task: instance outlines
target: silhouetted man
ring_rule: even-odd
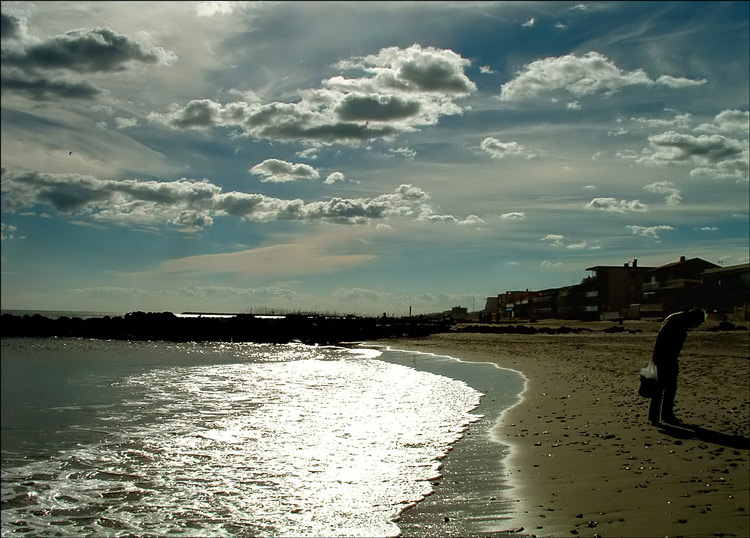
[[[665,423],[672,424],[679,423],[679,419],[675,417],[673,410],[677,386],[678,368],[678,357],[686,339],[688,330],[697,327],[705,321],[705,312],[698,307],[691,310],[673,313],[665,319],[657,335],[653,351],[653,361],[657,368],[658,386],[656,392],[652,398],[649,410],[649,419],[653,425],[659,425],[660,417]]]

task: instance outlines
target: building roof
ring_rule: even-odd
[[[713,275],[721,273],[746,272],[750,270],[750,263],[742,264],[723,267],[717,267],[704,270],[704,274],[708,274]]]
[[[672,268],[687,264],[694,265],[703,265],[709,268],[720,268],[717,264],[698,258],[685,259],[683,256],[679,261],[666,264],[660,266],[651,270],[658,271]]]
[[[622,269],[631,270],[649,270],[654,269],[654,267],[646,266],[642,266],[638,265],[634,267],[631,265],[624,264],[622,265],[596,266],[591,267],[584,269],[587,271],[600,270],[604,269],[613,270],[624,270]]]

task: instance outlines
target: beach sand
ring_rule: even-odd
[[[750,331],[708,331],[715,323],[709,322],[689,333],[681,355],[675,414],[685,422],[683,427],[650,426],[647,418],[649,401],[637,395],[639,369],[648,364],[659,323],[625,320],[620,333],[602,332],[614,323],[598,322],[542,321],[534,327],[584,327],[593,331],[576,334],[491,334],[450,332],[417,339],[393,339],[385,342],[392,348],[449,355],[468,361],[489,362],[524,373],[527,381],[520,401],[498,419],[491,432],[501,444],[496,455],[507,484],[489,481],[478,498],[498,501],[498,516],[487,520],[487,531],[478,535],[645,537],[684,536],[750,536]],[[404,537],[454,535],[449,530],[459,523],[445,515],[452,491],[447,486],[403,514],[401,525]],[[446,476],[459,465],[448,456],[445,465]]]

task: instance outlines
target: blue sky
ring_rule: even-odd
[[[750,216],[748,180],[750,4],[742,2],[2,2],[2,309],[247,311],[267,308],[370,314],[429,313],[460,306],[482,308],[485,297],[513,289],[540,289],[578,283],[594,265],[620,265],[637,257],[639,264],[658,266],[687,255],[727,266],[748,262]]]

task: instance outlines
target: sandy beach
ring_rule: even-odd
[[[483,498],[509,500],[501,506],[512,510],[490,523],[492,530],[485,535],[641,537],[688,536],[750,536],[750,331],[709,331],[716,323],[711,321],[690,332],[680,357],[680,373],[675,411],[683,426],[652,426],[647,419],[649,401],[637,395],[639,369],[648,363],[659,323],[626,320],[618,333],[603,332],[614,324],[599,322],[542,321],[534,327],[580,327],[592,331],[567,334],[490,334],[450,332],[417,339],[395,339],[386,341],[393,348],[450,355],[466,361],[489,362],[521,372],[527,380],[520,401],[497,421],[491,432],[503,446],[498,452],[507,483],[501,490],[495,482],[488,482]],[[441,525],[449,525],[440,511],[430,510],[428,502],[404,514],[404,536],[441,535]],[[451,455],[444,466],[447,472],[451,467]],[[448,493],[437,489],[434,498]]]

